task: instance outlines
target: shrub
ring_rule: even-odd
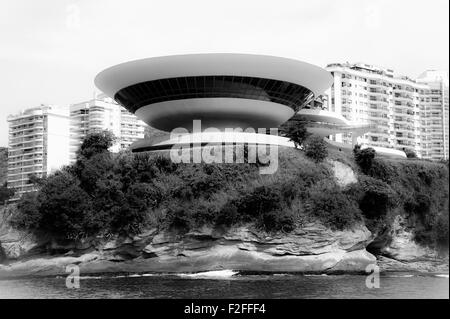
[[[365,168],[364,169],[360,166],[364,171],[365,174],[374,178],[381,180],[386,183],[391,184],[396,181],[400,180],[399,172],[397,171],[396,167],[387,161],[377,158],[372,160],[369,159],[370,164],[366,165],[362,164]]]
[[[184,183],[178,186],[178,196],[189,200],[192,198],[203,196],[208,197],[213,193],[221,189],[224,184],[225,179],[218,168],[214,165],[210,164],[186,164],[181,166],[178,171],[178,175]]]
[[[327,149],[326,144],[322,137],[315,136],[308,139],[305,146],[305,155],[312,159],[313,160],[317,163],[321,162],[327,157],[328,153]]]
[[[268,212],[276,210],[280,207],[281,197],[277,190],[266,186],[260,186],[249,192],[240,198],[237,205],[239,213],[242,214],[243,218],[247,221],[251,221],[253,217],[257,217],[261,216],[264,212]]]
[[[98,217],[92,208],[92,203],[89,196],[84,190],[80,188],[76,178],[65,172],[60,172],[48,177],[38,194],[39,208],[39,212],[41,216],[39,225],[40,229],[56,237],[69,238],[79,238],[95,234],[102,226],[101,221],[97,222]]]
[[[357,200],[359,204],[359,207],[365,217],[372,219],[385,216],[390,208],[392,208],[395,204],[396,193],[390,186],[382,181],[376,179],[368,176],[360,176],[357,184],[353,185],[348,193],[353,195]]]
[[[12,214],[10,219],[10,223],[15,229],[34,231],[40,228],[41,216],[39,209],[40,204],[37,199],[37,193],[24,193],[21,198],[17,205],[17,211]]]
[[[0,186],[0,205],[1,205],[8,200],[13,197],[15,193],[13,189],[7,188],[6,182],[5,181],[4,185]]]
[[[306,206],[306,210],[310,215],[315,217],[325,225],[333,229],[338,229],[340,230],[348,228],[361,221],[361,214],[355,201],[348,195],[340,191],[336,186],[328,182],[322,182],[312,187],[309,192],[309,197]]]
[[[217,216],[215,220],[216,224],[219,225],[229,226],[240,223],[244,217],[239,213],[238,208],[236,202],[232,201],[223,206],[221,210],[219,211]]]
[[[417,156],[414,150],[408,148],[404,148],[403,150],[405,153],[408,159],[409,158],[416,159],[417,157]]]
[[[372,166],[373,161],[376,153],[374,149],[369,147],[370,148],[361,149],[361,145],[355,145],[354,150],[353,148],[354,157],[355,161],[364,173],[367,173]]]
[[[221,210],[217,213],[216,224],[229,226],[243,222],[250,222],[255,221],[257,226],[269,232],[276,231],[293,231],[295,223],[294,216],[288,210],[282,209],[283,200],[280,194],[280,190],[276,187],[259,186],[254,189],[246,193],[239,198],[231,200],[223,206]]]
[[[166,215],[164,219],[165,228],[166,226],[170,230],[174,230],[179,231],[183,233],[188,231],[191,226],[190,219],[187,213],[187,209],[178,203],[172,203],[168,206]]]
[[[449,242],[449,222],[448,209],[447,212],[442,212],[444,213],[440,214],[434,226],[434,231],[435,237],[434,239],[438,247],[441,247],[448,252]]]

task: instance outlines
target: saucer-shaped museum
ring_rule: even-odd
[[[194,120],[201,120],[201,129],[216,128],[221,131],[230,128],[254,129],[263,128],[267,129],[276,128],[289,119],[304,106],[331,86],[333,80],[331,74],[322,68],[303,62],[279,57],[243,54],[193,54],[150,58],[128,62],[111,67],[98,74],[94,81],[97,87],[152,127],[169,132],[177,128],[183,128],[192,133]],[[141,141],[138,148],[148,149],[152,146]],[[242,133],[251,140],[255,140],[255,134]]]

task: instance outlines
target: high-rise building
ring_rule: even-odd
[[[427,100],[421,117],[422,135],[422,157],[432,159],[449,159],[449,90],[448,75],[444,72],[429,70],[419,75],[417,81],[426,84],[429,88]]]
[[[39,177],[44,177],[54,171],[69,163],[69,125],[70,121],[68,109],[45,105],[27,109],[15,115],[8,116],[9,130],[8,161],[7,186],[15,190],[14,200],[18,198],[24,193],[35,190],[35,187],[29,180],[32,175]]]
[[[136,118],[137,117],[129,112],[110,98],[100,94],[93,99],[83,102],[71,105],[70,110],[71,126],[70,157],[71,161],[75,161],[76,153],[85,136],[89,133],[105,130],[111,131],[116,138],[116,142],[110,150],[116,152],[127,148],[136,140],[144,137],[144,131],[146,124]]]
[[[396,76],[393,70],[381,68],[366,64],[335,63],[328,65],[326,69],[331,72],[334,78],[333,86],[328,92],[328,109],[341,114],[351,122],[359,123],[376,124],[378,129],[367,133],[357,139],[360,144],[404,150],[413,150],[419,157],[433,160],[448,159],[448,84],[446,91],[444,85],[444,76],[438,77],[427,74],[416,80],[403,76]],[[348,134],[335,136],[337,142],[352,143],[352,137]]]

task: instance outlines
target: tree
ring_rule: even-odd
[[[324,141],[322,137],[317,136],[313,136],[306,141],[305,146],[305,155],[312,159],[317,163],[321,162],[328,156],[328,152],[325,141]]]
[[[65,171],[60,171],[48,177],[38,193],[37,198],[40,204],[39,208],[39,212],[41,216],[40,225],[40,229],[56,237],[69,238],[67,239],[79,238],[95,234],[103,225],[102,221],[98,221],[97,214],[93,209],[91,200],[89,196],[84,190],[80,188],[78,179]]]
[[[77,153],[78,157],[83,156],[81,157],[89,158],[96,154],[107,152],[109,148],[113,145],[115,141],[115,137],[110,131],[104,130],[104,131],[92,133],[88,134],[85,138]]]
[[[40,228],[41,214],[40,216],[39,207],[40,205],[37,199],[36,192],[30,192],[22,195],[17,205],[17,211],[11,215],[10,223],[14,228],[24,230],[35,230]]]
[[[307,132],[306,125],[306,121],[300,121],[302,120],[298,121],[289,121],[284,124],[280,127],[280,131],[287,137],[292,141],[293,141],[296,148],[303,144],[306,139],[311,135]]]
[[[361,145],[356,144],[353,150],[354,156],[355,161],[362,170],[366,174],[372,166],[374,158],[375,158],[376,152],[373,148],[368,147],[370,148],[361,149]]]
[[[12,197],[13,197],[15,192],[14,191],[13,189],[7,188],[6,182],[5,181],[4,185],[0,186],[0,205],[7,201],[8,200]]]

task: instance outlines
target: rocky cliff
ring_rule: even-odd
[[[265,233],[250,223],[229,228],[211,227],[204,226],[183,234],[176,230],[160,230],[156,228],[146,229],[136,236],[128,237],[113,236],[109,238],[93,237],[78,241],[58,240],[48,238],[44,235],[37,236],[15,230],[10,227],[8,221],[8,213],[0,213],[0,278],[27,276],[65,275],[65,266],[77,263],[82,274],[108,272],[197,272],[227,269],[260,272],[293,272],[316,273],[364,272],[368,264],[378,263],[384,271],[431,271],[448,272],[448,258],[439,258],[435,252],[414,242],[412,232],[402,216],[398,215],[384,233],[373,234],[362,224],[341,231],[329,229],[318,222],[311,222],[300,224],[291,232]],[[351,168],[337,161],[329,161],[340,188],[357,181],[357,176]]]
[[[0,266],[0,277],[6,277],[30,275],[50,275],[65,274],[65,265],[78,264],[82,273],[115,272],[193,272],[228,269],[263,272],[311,272],[315,273],[332,272],[362,272],[368,264],[374,263],[376,258],[364,249],[371,239],[371,233],[362,225],[347,231],[332,231],[318,224],[311,223],[298,228],[290,234],[267,234],[255,230],[251,224],[225,230],[206,227],[181,235],[176,232],[160,232],[155,229],[150,229],[134,237],[92,238],[83,241],[61,242],[53,241],[32,245],[28,239],[15,232],[0,235],[0,240],[9,263]]]

